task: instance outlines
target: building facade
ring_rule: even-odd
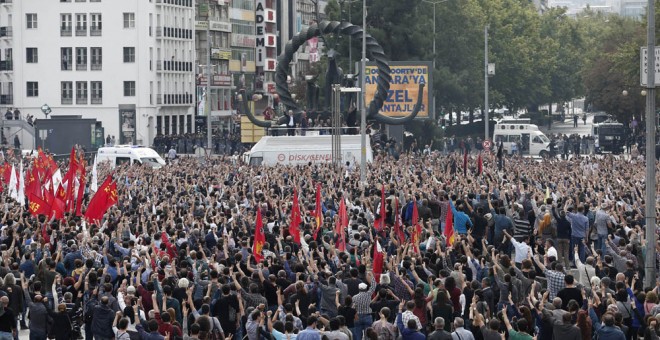
[[[3,28],[11,34],[0,39],[0,55],[4,65],[12,64],[12,70],[0,72],[0,105],[19,108],[25,114],[31,114],[38,118],[45,118],[39,109],[45,104],[51,107],[53,115],[78,115],[101,122],[106,136],[115,136],[117,143],[150,145],[157,134],[180,134],[194,131],[195,79],[195,11],[194,0],[61,0],[57,1],[25,0],[15,1],[5,0],[0,2],[0,36]]]

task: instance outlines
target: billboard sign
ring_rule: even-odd
[[[422,107],[415,118],[432,118],[431,108],[432,96],[432,62],[390,62],[391,74],[391,81],[388,95],[379,113],[384,115],[393,117],[406,116],[411,114],[417,102],[417,98],[419,93],[419,84],[424,83],[424,94],[422,100]],[[377,89],[378,69],[375,63],[367,63],[366,68],[366,77],[362,77],[362,81],[365,81],[366,89],[366,100],[368,105],[373,99]]]

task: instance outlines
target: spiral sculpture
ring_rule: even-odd
[[[307,41],[312,38],[327,34],[344,35],[349,35],[354,39],[360,39],[366,33],[366,46],[368,55],[375,63],[378,70],[377,82],[377,90],[367,109],[367,119],[391,125],[400,125],[408,122],[415,118],[421,108],[424,84],[420,84],[417,102],[412,113],[407,116],[398,118],[386,116],[379,113],[380,109],[387,98],[391,80],[391,71],[388,63],[388,59],[385,55],[383,49],[373,37],[364,31],[362,27],[354,25],[348,22],[328,21],[323,20],[318,25],[314,24],[296,34],[286,45],[284,51],[278,58],[275,78],[276,90],[281,102],[287,109],[292,111],[296,117],[300,116],[302,110],[293,99],[289,90],[287,82],[287,76],[290,72],[289,65],[298,49]],[[256,125],[262,127],[271,127],[271,122],[257,119],[248,108],[245,100],[243,108],[249,119]]]

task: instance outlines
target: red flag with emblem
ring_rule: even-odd
[[[261,209],[257,209],[256,217],[255,230],[254,240],[252,252],[256,262],[258,263],[263,260],[262,249],[265,242],[265,234],[263,228],[263,222],[261,213]]]
[[[343,195],[341,199],[340,205],[336,227],[336,231],[338,238],[335,246],[339,251],[344,252],[346,249],[345,232],[345,228],[348,224],[348,218],[346,206],[344,198],[343,199]]]
[[[27,194],[29,202],[28,209],[33,216],[44,215],[48,216],[51,211],[51,207],[46,201],[32,193]]]
[[[318,233],[321,230],[323,222],[322,200],[321,191],[321,183],[317,183],[316,198],[314,215],[316,223],[316,228],[314,232],[314,237],[312,238],[316,241]]]
[[[295,243],[299,245],[301,244],[300,237],[300,225],[301,221],[300,210],[297,192],[297,188],[294,188],[293,199],[291,214],[291,218],[289,228],[289,232],[293,239]]]
[[[40,199],[43,198],[41,181],[39,175],[39,170],[33,166],[33,167],[26,177],[27,177],[26,181],[25,190],[27,196],[30,197],[29,195],[32,194]]]
[[[87,220],[94,221],[100,221],[107,210],[113,205],[117,203],[117,189],[116,182],[113,180],[111,175],[108,175],[106,179],[101,186],[88,205],[84,216]]]
[[[380,283],[380,277],[382,273],[382,270],[384,262],[384,255],[382,249],[378,240],[376,240],[374,245],[373,252],[373,271],[374,277],[377,283]]]

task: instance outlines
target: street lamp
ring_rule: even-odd
[[[48,116],[52,111],[48,104],[45,104],[41,106],[41,110],[44,114],[48,119]]]
[[[436,68],[436,9],[436,5],[449,1],[447,0],[434,0],[436,1],[428,0],[423,0],[423,2],[434,5],[433,6],[433,70],[437,69]],[[433,113],[434,116],[435,114],[435,107],[436,103],[435,96],[435,92],[433,95],[432,101],[432,107],[431,109]]]

